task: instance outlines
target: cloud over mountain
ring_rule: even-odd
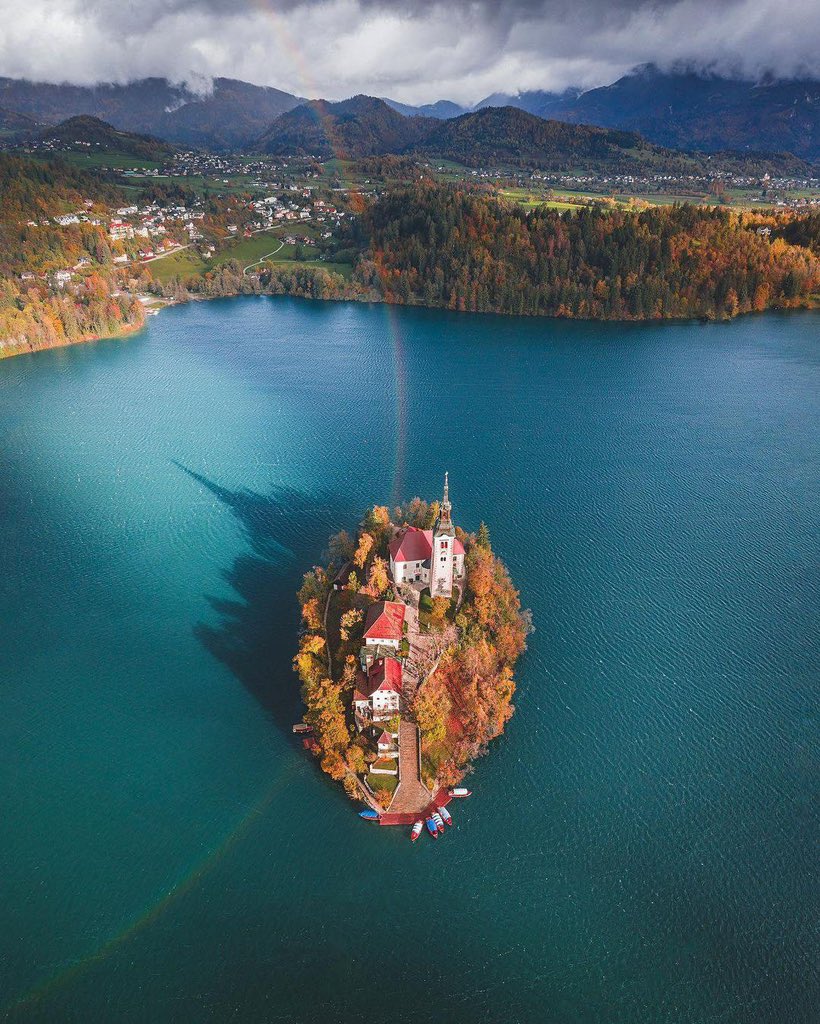
[[[361,92],[392,96],[406,102],[427,102],[443,97],[470,104],[490,92],[594,86],[609,82],[636,64],[651,60],[663,67],[682,61],[729,74],[820,77],[820,27],[815,0],[599,0],[232,0],[143,0],[139,3],[105,0],[0,0],[0,75],[85,84],[162,75],[206,91],[212,76],[234,77],[303,95],[339,98]]]

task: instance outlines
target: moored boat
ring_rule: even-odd
[[[464,787],[456,787],[449,789],[449,795],[454,798],[465,798],[471,796],[471,791]]]
[[[417,820],[414,824],[411,831],[411,842],[415,842],[419,837],[422,831],[423,831],[424,823],[422,820]]]
[[[378,822],[380,817],[378,812],[374,810],[370,809],[366,809],[359,812],[359,816],[367,821]]]
[[[452,826],[453,824],[452,817],[445,806],[439,807],[439,812],[444,821],[447,826]]]
[[[443,819],[441,815],[438,811],[434,811],[431,816],[435,823],[439,832],[443,834],[445,830],[444,825]]]
[[[432,817],[426,819],[425,823],[429,833],[434,839],[438,839],[438,831],[437,826],[435,822]]]
[[[305,723],[298,723],[293,725],[292,730],[294,734],[302,735],[311,734],[313,730],[311,726]]]

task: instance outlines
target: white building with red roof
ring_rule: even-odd
[[[402,688],[402,667],[400,662],[393,658],[382,658],[373,663],[366,675],[359,673],[354,689],[353,698],[354,712],[361,718],[369,718],[375,721],[389,718],[399,712]]]
[[[444,498],[433,530],[425,530],[410,526],[404,528],[394,537],[389,546],[391,576],[396,584],[420,582],[429,585],[432,597],[440,596],[451,597],[454,584],[464,578],[464,545],[455,535],[449,499],[448,474],[445,474]]]
[[[398,651],[402,641],[406,606],[400,602],[380,601],[371,605],[368,609],[365,622],[363,638],[366,646],[379,646],[391,648]]]
[[[377,740],[377,749],[380,756],[390,755],[395,756],[396,751],[394,738],[392,734],[384,730]]]

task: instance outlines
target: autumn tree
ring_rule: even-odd
[[[385,552],[391,531],[391,523],[389,509],[383,506],[375,506],[366,513],[363,525],[364,532],[373,536],[376,551]]]
[[[346,642],[356,633],[358,628],[363,623],[363,614],[362,610],[355,608],[351,608],[343,613],[340,620],[340,629],[339,631],[341,639]]]
[[[432,599],[432,605],[429,618],[431,628],[438,632],[442,630],[446,621],[447,615],[450,605],[450,599],[443,597],[437,597]]]
[[[424,684],[417,693],[413,706],[413,711],[420,730],[426,742],[433,744],[441,742],[446,737],[447,727],[447,721],[451,711],[452,704],[446,688],[434,673]]]
[[[374,545],[374,540],[372,535],[366,532],[362,532],[354,556],[354,562],[357,567],[364,569]]]
[[[387,562],[382,558],[377,556],[374,558],[370,568],[367,587],[364,592],[372,598],[377,599],[384,595],[390,585]]]

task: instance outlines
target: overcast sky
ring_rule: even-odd
[[[342,98],[362,91],[411,103],[445,98],[472,104],[491,92],[605,85],[638,63],[687,61],[754,78],[769,69],[784,77],[800,75],[820,76],[820,15],[816,0],[441,0],[64,0],[0,0],[0,75],[85,84],[101,81],[125,81],[151,75],[206,84],[212,76],[233,77],[311,97]]]

